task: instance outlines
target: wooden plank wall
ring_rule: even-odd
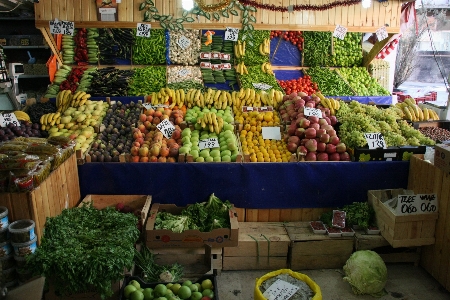
[[[441,170],[433,165],[413,156],[410,163],[410,169],[408,183],[408,189],[414,190],[415,194],[422,193],[436,193],[439,201],[439,216],[436,223],[435,234],[435,244],[422,247],[421,258],[420,264],[441,284],[448,290],[450,290],[450,197],[450,175],[446,174]]]
[[[287,222],[306,221],[319,220],[320,215],[325,212],[332,210],[334,208],[304,208],[282,209],[252,209],[236,208],[238,215],[238,222]]]
[[[388,2],[379,3],[378,1],[372,1],[371,8],[365,9],[359,4],[350,6],[343,6],[324,11],[302,11],[291,13],[273,12],[269,10],[258,9],[254,14],[257,20],[255,29],[303,30],[326,31],[333,31],[336,24],[347,26],[348,31],[359,32],[374,32],[378,28],[388,23],[387,32],[399,33],[401,1],[393,0]],[[118,14],[119,22],[97,22],[96,7],[94,0],[45,0],[35,4],[36,27],[49,27],[48,21],[55,19],[75,21],[75,27],[135,27],[137,22],[143,22],[143,12],[139,11],[139,5],[145,0],[122,0],[118,7]],[[219,21],[210,21],[200,16],[197,22],[186,24],[185,28],[207,28],[216,29],[228,26],[240,27],[240,16],[233,16],[229,18],[221,17]],[[182,12],[181,5],[181,0],[154,0],[156,7],[161,14],[174,14],[174,17],[181,17]],[[280,5],[281,6],[308,4],[320,5],[330,3],[336,0],[258,0],[259,3]],[[159,23],[152,23],[152,28],[160,28]],[[207,3],[217,3],[217,0],[208,0]]]

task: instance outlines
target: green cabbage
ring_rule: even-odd
[[[343,268],[346,276],[343,279],[351,284],[354,294],[369,294],[375,297],[380,297],[386,294],[386,292],[384,288],[387,280],[387,269],[385,264],[381,257],[376,252],[368,250],[361,250],[353,253],[347,261]]]

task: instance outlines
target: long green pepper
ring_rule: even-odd
[[[134,45],[133,46],[133,53],[132,55],[133,63],[137,64],[146,65],[161,65],[166,64],[166,55],[165,57],[166,47],[165,34],[163,29],[151,29],[149,38],[143,37],[137,37]],[[134,29],[134,34],[136,34],[136,29]]]
[[[249,74],[239,75],[238,76],[241,88],[246,88],[257,89],[253,85],[253,83],[264,83],[270,85],[274,89],[279,91],[284,92],[282,88],[278,84],[278,83],[274,75],[272,75],[265,73],[261,70],[261,66],[248,66],[247,69]]]
[[[166,66],[146,66],[148,67],[134,69],[134,74],[128,88],[128,95],[137,96],[144,96],[149,94],[153,92],[158,92],[161,88],[165,87],[166,81]]]

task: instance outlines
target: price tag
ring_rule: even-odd
[[[347,32],[347,28],[343,26],[339,25],[336,25],[333,35],[333,36],[338,38],[342,40],[344,40],[345,37]]]
[[[271,106],[262,106],[264,107],[259,107],[258,110],[260,112],[268,112],[273,111],[273,107]]]
[[[238,39],[238,37],[239,29],[237,28],[226,27],[225,36],[224,40],[237,41]]]
[[[243,106],[242,108],[242,112],[245,112],[257,110],[257,108],[255,108],[247,106]]]
[[[205,52],[201,52],[200,54],[200,58],[203,59],[210,59],[211,57],[211,53]]]
[[[262,133],[263,139],[270,139],[277,140],[281,140],[281,136],[280,127],[262,127]]]
[[[201,68],[206,69],[211,69],[211,67],[212,67],[210,62],[201,62],[200,65]]]
[[[229,63],[223,63],[221,64],[222,68],[222,69],[226,70],[230,70],[231,68],[231,64]]]
[[[183,49],[187,49],[191,45],[191,41],[183,35],[184,36],[182,36],[178,39],[177,44]]]
[[[428,213],[436,213],[438,210],[438,202],[436,194],[418,194],[414,195],[397,195],[397,205],[395,209],[395,214],[398,215],[423,214]]]
[[[168,108],[169,106],[170,105],[162,104],[158,104],[153,107],[155,108],[161,107],[164,108]]]
[[[282,300],[289,299],[296,293],[299,288],[299,287],[285,281],[278,279],[263,293],[264,297],[269,300]]]
[[[164,120],[157,125],[156,124],[157,129],[159,129],[167,139],[169,139],[171,138],[174,131],[175,131],[175,127],[174,126],[168,119],[164,119]]]
[[[211,67],[213,70],[222,70],[222,64],[212,64]]]
[[[150,104],[152,103],[143,103],[142,105],[146,110],[151,109],[154,107]]]
[[[219,143],[217,138],[210,138],[203,140],[199,140],[199,149],[202,150],[208,148],[213,148],[220,147]]]
[[[273,87],[269,85],[264,83],[252,83],[253,86],[258,89],[263,90],[267,90]]]
[[[380,133],[364,133],[364,135],[368,144],[370,150],[371,149],[381,148],[386,149],[387,147],[383,135]]]
[[[231,58],[230,54],[222,53],[220,53],[220,59],[223,60],[227,60],[227,61],[231,59]]]
[[[149,38],[150,36],[150,34],[151,24],[139,23],[137,23],[137,27],[136,36],[140,37],[144,37]]]
[[[60,34],[62,33],[61,26],[61,22],[56,19],[53,21],[49,21],[50,33],[53,34]]]
[[[387,34],[386,27],[384,26],[376,30],[376,34],[378,41],[381,41],[387,38],[388,36],[388,32]]]
[[[178,72],[179,76],[182,76],[183,77],[188,75],[191,74],[191,70],[189,69],[182,69]]]
[[[68,21],[61,21],[62,34],[67,35],[73,36],[74,32],[74,27],[75,29],[74,22]]]
[[[0,115],[0,123],[1,127],[6,127],[8,124],[12,123],[16,126],[20,126],[20,123],[16,117],[14,113],[5,113]]]
[[[211,52],[211,57],[214,59],[220,59],[220,57],[221,53],[217,52],[213,52],[212,54]]]
[[[322,111],[319,109],[308,107],[304,107],[304,115],[307,116],[315,116],[319,118],[322,118]]]

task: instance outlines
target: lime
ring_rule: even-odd
[[[198,292],[198,286],[195,284],[191,284],[189,287],[192,293],[193,292]]]
[[[187,286],[181,286],[179,290],[177,295],[182,299],[186,299],[190,298],[192,293],[189,287]]]
[[[190,299],[193,300],[201,300],[202,296],[203,297],[202,293],[198,292],[193,292]]]
[[[174,294],[174,293],[171,289],[167,289],[166,294],[165,292],[164,297],[166,297],[166,298],[170,296],[173,296]]]
[[[203,289],[200,283],[196,283],[194,284],[198,287],[198,291],[200,291],[200,293]]]
[[[172,289],[171,288],[173,285],[173,283],[167,283],[166,286],[168,289]]]
[[[125,298],[129,299],[130,294],[137,290],[135,286],[130,284],[128,285],[124,288],[124,294]]]
[[[145,288],[143,292],[144,298],[144,300],[150,300],[154,299],[153,290],[152,288]]]
[[[182,285],[183,286],[188,286],[192,285],[192,282],[189,280],[187,280],[183,282]]]
[[[201,285],[203,289],[203,290],[208,289],[210,289],[211,290],[213,286],[212,281],[210,279],[206,279],[202,281]]]
[[[171,289],[176,296],[178,293],[179,288],[180,290],[181,285],[178,283],[176,283],[172,285],[171,288]]]
[[[206,296],[212,299],[213,297],[214,299],[214,293],[213,291],[209,289],[205,289],[204,291],[203,289],[202,295],[205,296]]]
[[[129,286],[130,284],[134,286],[138,289],[140,288],[140,284],[139,282],[135,280],[131,280],[128,284]]]
[[[163,284],[159,284],[155,286],[154,291],[154,295],[158,297],[160,297],[164,296],[167,290],[167,287]]]
[[[137,290],[130,294],[130,295],[129,299],[132,300],[144,300],[144,295],[141,291]]]

